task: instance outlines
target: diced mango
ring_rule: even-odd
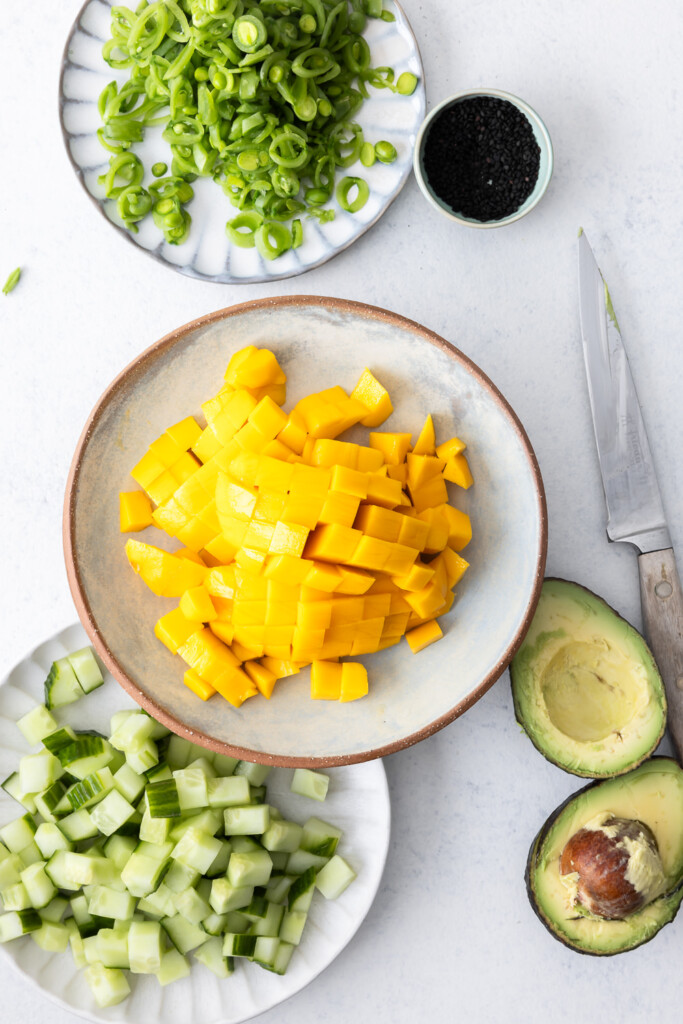
[[[412,439],[412,435],[408,433],[370,432],[369,441],[371,447],[381,452],[385,463],[391,466],[397,466],[403,463],[410,449]]]
[[[193,669],[189,669],[184,673],[183,680],[184,684],[203,700],[206,701],[218,691],[209,683],[201,678]]]
[[[374,427],[381,425],[394,410],[388,392],[366,367],[351,395],[351,398],[356,399],[368,410],[368,414],[359,421],[365,426]]]
[[[340,700],[341,694],[343,664],[326,661],[312,661],[311,666],[311,698],[318,700]]]
[[[145,490],[166,468],[159,458],[148,451],[131,470],[131,475],[136,482]]]
[[[179,607],[184,616],[189,620],[206,624],[217,617],[217,612],[207,591],[203,586],[188,589],[181,597]]]
[[[305,558],[331,562],[347,562],[351,564],[361,564],[352,561],[352,556],[364,538],[360,531],[347,527],[335,524],[318,526],[309,536],[305,549]]]
[[[465,443],[457,437],[453,437],[440,445],[436,447],[436,455],[445,461],[447,461],[464,451],[466,447]]]
[[[273,384],[283,384],[286,378],[273,352],[267,349],[258,349],[253,346],[249,346],[232,356],[225,374],[225,381],[234,388],[257,389]]]
[[[180,608],[176,608],[159,619],[155,625],[154,630],[156,636],[174,655],[180,646],[184,644],[199,627],[196,621],[192,621],[186,618]]]
[[[251,660],[244,663],[244,670],[262,695],[268,699],[270,699],[275,685],[277,681],[276,675],[265,666],[256,660]]]
[[[176,557],[156,547],[137,541],[129,540],[126,544],[126,554],[132,567],[157,596],[180,597],[186,590],[203,582],[207,569],[186,559]]]
[[[151,501],[143,491],[134,491],[132,492],[120,492],[119,497],[119,519],[121,532],[137,532],[153,524]]]
[[[413,449],[413,454],[418,455],[435,455],[435,431],[432,416],[428,415]]]
[[[436,620],[431,620],[405,634],[409,646],[414,654],[440,639],[443,635],[441,628]]]
[[[474,483],[466,456],[463,454],[458,454],[450,458],[446,463],[444,471],[444,478],[450,482],[454,483],[463,488],[467,489]]]
[[[339,701],[344,702],[355,700],[367,695],[368,691],[368,678],[367,671],[364,665],[360,663],[347,662],[342,664],[341,683]]]

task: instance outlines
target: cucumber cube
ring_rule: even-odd
[[[339,841],[343,834],[342,830],[316,817],[310,817],[304,824],[300,846],[303,850],[318,856],[330,857],[335,854]]]
[[[67,949],[69,942],[69,931],[67,927],[62,924],[45,921],[40,928],[31,933],[34,942],[42,949],[48,952],[55,953],[59,953],[63,952]]]
[[[129,765],[126,763],[115,772],[113,777],[115,787],[129,802],[134,803],[141,795],[145,788],[147,781],[145,777],[134,772]]]
[[[190,965],[184,956],[177,949],[171,949],[163,954],[159,971],[157,973],[157,978],[161,986],[164,986],[188,976],[190,972]]]
[[[208,803],[210,807],[222,808],[233,806],[247,805],[250,801],[250,786],[248,780],[243,776],[228,776],[230,777],[210,779],[207,784]]]
[[[103,684],[104,679],[92,648],[88,646],[68,655],[68,660],[84,693],[89,693]]]
[[[309,769],[299,768],[294,770],[290,788],[291,791],[300,795],[319,801],[324,801],[326,797],[329,785],[329,776]]]
[[[233,971],[232,963],[229,958],[223,955],[223,940],[217,935],[206,942],[193,953],[193,957],[208,968],[219,978],[227,978]]]
[[[109,836],[118,830],[134,813],[135,809],[118,790],[113,790],[91,809],[90,816],[97,829],[104,835]]]
[[[46,822],[38,826],[35,837],[35,842],[39,849],[43,858],[47,861],[58,850],[68,850],[72,849],[72,845],[57,825],[53,823]]]
[[[40,704],[24,715],[17,722],[17,726],[29,744],[33,746],[41,742],[46,737],[58,729],[57,722],[44,705]]]
[[[229,911],[238,910],[249,906],[253,897],[253,885],[232,886],[226,877],[213,879],[209,901],[212,909],[218,914],[224,914]]]
[[[187,830],[179,841],[171,854],[172,858],[194,869],[202,874],[206,872],[220,851],[221,847],[221,841],[195,827],[191,827]]]
[[[115,969],[109,969],[99,964],[92,964],[85,969],[84,973],[87,982],[99,1007],[103,1008],[116,1005],[124,1000],[130,993],[130,986],[123,971]]]
[[[106,968],[130,969],[130,963],[128,945],[128,928],[100,928],[96,935],[91,938],[95,939],[93,946],[98,959]]]
[[[0,915],[0,944],[10,941],[30,932],[38,929],[43,925],[40,917],[35,910],[30,909],[15,912],[11,912]]]
[[[270,823],[269,808],[265,805],[251,805],[239,807],[227,807],[224,812],[224,825],[226,835],[262,835],[268,828]]]
[[[88,911],[92,916],[118,920],[122,921],[132,918],[135,910],[135,899],[127,892],[122,892],[103,885],[95,885],[88,895]]]
[[[72,703],[85,694],[79,683],[76,675],[67,657],[64,657],[53,662],[44,684],[45,700],[45,706],[49,710]]]
[[[24,869],[21,874],[21,880],[24,885],[30,901],[30,905],[35,909],[40,909],[47,906],[57,894],[57,890],[45,871],[45,862],[40,861]]]
[[[336,899],[348,886],[355,879],[356,874],[346,861],[336,854],[317,874],[315,884],[326,899]]]
[[[269,881],[272,869],[272,861],[267,851],[262,849],[243,853],[236,853],[233,849],[228,866],[227,878],[230,884],[236,887],[243,886],[265,886]]]
[[[178,914],[162,920],[161,924],[175,947],[180,953],[184,955],[201,945],[207,940],[207,935],[200,926],[193,925]]]
[[[128,946],[131,972],[135,974],[148,974],[157,973],[161,968],[161,961],[164,951],[161,926],[157,921],[135,921],[131,924],[128,936]]]
[[[23,817],[16,819],[0,829],[0,839],[6,847],[12,853],[19,853],[33,842],[37,826],[31,814],[26,814]]]
[[[271,821],[268,828],[263,834],[261,840],[263,846],[270,852],[282,852],[291,853],[298,849],[304,832],[301,826],[294,822],[282,820]]]
[[[240,760],[235,767],[233,774],[237,776],[242,776],[246,777],[251,785],[257,787],[263,785],[267,778],[271,770],[270,766],[257,764]]]

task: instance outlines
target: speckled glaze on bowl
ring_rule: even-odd
[[[554,159],[552,142],[546,126],[538,114],[527,102],[508,92],[494,89],[476,89],[457,93],[447,98],[431,110],[420,128],[414,150],[413,165],[416,180],[423,195],[434,208],[457,223],[470,227],[485,229],[500,227],[516,222],[537,206],[547,190],[553,173]],[[480,221],[457,212],[432,189],[424,168],[424,151],[427,137],[431,126],[444,110],[464,100],[477,97],[491,97],[507,101],[517,108],[528,120],[540,150],[540,161],[538,177],[533,190],[524,202],[510,216],[488,221]]]
[[[184,276],[221,284],[243,284],[288,279],[327,262],[352,244],[376,222],[401,191],[411,172],[414,145],[426,105],[423,68],[417,43],[403,10],[395,0],[386,0],[385,7],[395,15],[394,23],[369,18],[364,35],[371,49],[373,66],[392,66],[397,76],[409,71],[418,77],[418,88],[408,97],[370,88],[370,96],[354,117],[372,142],[388,139],[397,149],[397,159],[389,166],[380,162],[367,169],[358,162],[343,173],[363,176],[371,189],[366,205],[356,215],[345,212],[332,200],[336,219],[323,225],[312,218],[303,217],[304,244],[272,261],[264,260],[255,249],[232,246],[225,233],[225,223],[238,212],[210,178],[198,178],[193,185],[195,197],[187,209],[194,220],[187,240],[182,245],[168,245],[150,217],[142,221],[136,234],[125,229],[117,213],[116,201],[107,199],[98,178],[108,170],[109,154],[101,145],[96,134],[102,123],[96,102],[102,90],[113,79],[121,84],[128,79],[128,70],[116,71],[104,63],[101,46],[108,37],[113,0],[85,0],[70,30],[63,54],[59,91],[60,123],[68,157],[81,184],[94,204],[126,241]],[[148,169],[156,162],[170,163],[170,152],[159,127],[147,130],[144,140],[133,148]]]
[[[428,329],[385,310],[338,299],[295,296],[249,302],[210,314],[174,331],[143,353],[118,376],[95,407],[78,444],[68,481],[64,514],[65,555],[71,589],[80,618],[107,667],[136,701],[171,729],[215,750],[270,764],[318,766],[352,763],[386,755],[432,734],[464,712],[494,683],[509,663],[530,623],[543,579],[547,539],[545,498],[537,461],[519,420],[489,379],[462,353]],[[165,427],[198,410],[202,401],[218,390],[230,354],[248,344],[273,348],[288,377],[288,408],[303,395],[338,383],[350,391],[365,365],[373,369],[391,393],[395,411],[382,429],[418,432],[428,411],[433,414],[439,438],[464,437],[476,484],[467,492],[453,488],[451,499],[472,515],[474,540],[464,553],[472,566],[459,586],[453,610],[441,619],[445,637],[415,657],[404,643],[365,658],[370,678],[370,696],[349,704],[309,700],[309,671],[279,682],[270,701],[254,698],[236,710],[216,696],[204,704],[182,684],[184,665],[153,636],[153,623],[177,602],[155,597],[129,569],[118,524],[118,492],[133,487],[128,471]],[[179,546],[151,527],[140,538],[170,549]]]

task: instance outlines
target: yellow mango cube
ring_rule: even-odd
[[[165,432],[178,446],[181,450],[185,452],[189,451],[200,436],[202,429],[197,422],[191,415],[182,420],[167,429]]]
[[[331,490],[334,492],[340,492],[354,496],[360,500],[367,498],[368,474],[340,465],[333,465],[331,475]]]
[[[364,571],[346,566],[336,566],[337,570],[341,578],[341,582],[337,588],[335,593],[356,596],[365,594],[371,587],[375,581],[375,577]]]
[[[121,532],[137,532],[153,524],[152,505],[147,495],[143,491],[119,492],[119,519]]]
[[[367,500],[374,504],[391,509],[405,503],[405,498],[400,482],[384,476],[378,473],[372,473],[367,475]]]
[[[311,495],[293,492],[283,497],[283,503],[281,519],[286,522],[312,529],[317,525],[325,500],[323,496],[317,494]]]
[[[467,490],[473,483],[473,479],[466,456],[463,454],[458,454],[450,458],[446,463],[444,471],[444,478],[450,482],[454,483]]]
[[[277,679],[288,677],[296,674],[301,670],[302,664],[290,660],[265,656],[261,659],[261,663],[275,675]]]
[[[413,489],[409,484],[412,501],[414,506],[418,513],[430,508],[447,503],[448,499],[448,494],[445,481],[442,475],[438,475],[433,477],[418,487]]]
[[[299,601],[297,605],[297,613],[296,624],[300,629],[323,630],[329,628],[331,621],[332,605],[331,601],[305,602]]]
[[[284,492],[293,486],[295,471],[297,467],[274,458],[262,455],[258,461],[255,477],[255,483],[260,489],[265,488],[270,490]]]
[[[277,404],[269,397],[262,398],[249,415],[247,422],[268,440],[274,440],[287,423],[287,416]]]
[[[441,628],[436,620],[431,620],[406,633],[406,639],[411,650],[414,654],[440,639],[443,635]]]
[[[178,486],[178,482],[169,469],[165,469],[157,478],[144,488],[151,499],[157,506],[167,501],[173,494]]]
[[[355,551],[364,538],[360,531],[335,524],[318,526],[310,535],[305,550],[305,558],[331,562],[350,562]],[[360,564],[353,561],[351,564]]]
[[[398,466],[404,462],[410,448],[412,440],[412,435],[408,433],[373,432],[369,433],[369,443],[372,448],[381,452],[385,464],[392,466]]]
[[[269,557],[263,571],[263,575],[268,581],[273,580],[296,585],[302,584],[311,566],[311,561],[295,556],[284,554]]]
[[[299,525],[278,521],[275,525],[268,552],[272,555],[287,555],[298,558],[302,556],[310,532],[307,528]]]
[[[204,627],[191,635],[185,643],[178,648],[178,653],[184,661],[204,679],[216,687],[216,681],[226,669],[238,666],[239,662],[231,651],[210,629]]]
[[[298,455],[302,453],[308,434],[305,422],[302,417],[294,412],[291,412],[287,418],[287,422],[278,435],[277,439]]]
[[[417,563],[412,565],[408,573],[401,576],[394,576],[393,581],[401,590],[416,591],[423,589],[430,581],[434,575],[435,571],[430,565],[425,565],[421,563]]]
[[[383,470],[385,461],[382,452],[372,447],[366,447],[359,444],[358,448],[356,468],[362,472],[373,473]]]
[[[159,618],[155,625],[154,632],[157,637],[174,655],[180,646],[184,644],[199,627],[196,621],[192,621],[186,618],[179,607]]]
[[[257,688],[246,673],[240,667],[226,670],[213,680],[216,691],[233,706],[238,707],[248,698],[257,694]]]
[[[341,575],[336,566],[322,562],[313,562],[313,563],[304,581],[305,586],[332,593],[337,590],[341,583]]]
[[[207,571],[206,567],[198,565],[186,559],[176,557],[158,548],[139,541],[130,540],[125,544],[126,555],[133,569],[157,596],[180,597],[185,590],[202,583]]]
[[[181,597],[179,607],[184,616],[189,620],[206,624],[217,617],[217,612],[207,591],[203,586],[188,589]]]
[[[448,546],[442,552],[439,558],[443,559],[449,586],[451,588],[457,584],[469,567],[469,563]]]
[[[392,552],[392,546],[390,542],[363,535],[352,554],[345,560],[354,566],[371,570],[382,571]]]
[[[206,463],[220,451],[222,446],[229,438],[223,441],[219,440],[217,433],[214,429],[214,425],[217,421],[215,420],[202,431],[199,437],[192,446],[192,452],[202,463]]]
[[[159,458],[148,451],[131,470],[131,476],[145,491],[149,485],[163,473],[166,468]]]
[[[347,702],[355,700],[367,695],[368,691],[368,677],[366,667],[360,663],[354,662],[347,662],[342,664],[341,683],[339,700],[342,702]]]
[[[281,384],[285,382],[286,378],[273,352],[267,349],[257,349],[251,345],[232,356],[228,365],[225,376],[226,382],[235,388],[258,389],[273,384]]]
[[[418,455],[434,455],[436,451],[435,431],[432,417],[430,413],[427,417],[413,449],[413,454]]]
[[[244,663],[244,670],[262,695],[268,699],[270,699],[275,685],[277,681],[276,675],[258,661],[251,660]]]
[[[149,452],[157,458],[158,458],[165,468],[169,468],[180,456],[184,450],[169,434],[165,433],[155,440],[149,447]]]
[[[330,490],[317,516],[317,522],[330,525],[335,524],[352,528],[360,505],[360,498],[351,494]]]
[[[457,437],[453,437],[440,445],[436,448],[436,455],[444,461],[448,461],[453,457],[464,451],[466,447],[465,443]]]
[[[385,508],[372,505],[365,505],[360,508],[354,524],[357,529],[370,536],[379,538],[387,541],[398,542],[404,518],[401,514]]]
[[[472,538],[472,530],[470,518],[467,514],[449,505],[446,513],[448,525],[448,545],[457,552],[461,550],[469,543]]]
[[[312,661],[311,666],[311,698],[315,700],[339,700],[341,695],[342,677],[342,664],[326,661]]]
[[[359,445],[332,439],[317,439],[313,446],[311,456],[311,465],[326,467],[343,466],[352,469],[357,469]]]
[[[205,702],[207,700],[217,692],[211,684],[204,680],[192,669],[188,669],[184,674],[183,679],[184,684]]]
[[[370,371],[366,367],[351,395],[352,398],[360,402],[368,411],[366,416],[360,420],[363,425],[373,427],[381,425],[394,410],[388,393]]]
[[[234,647],[234,628],[231,622],[219,618],[213,620],[209,623],[209,627],[216,637],[228,646],[235,654]]]

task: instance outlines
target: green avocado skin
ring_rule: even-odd
[[[591,919],[590,915],[583,918],[589,937],[574,942],[561,927],[561,923],[553,919],[552,910],[539,895],[539,873],[549,869],[544,861],[545,847],[550,833],[566,816],[570,818],[578,806],[584,805],[586,818],[610,806],[608,792],[614,793],[616,787],[629,787],[632,781],[648,773],[662,770],[680,779],[680,791],[683,796],[683,771],[675,760],[667,757],[655,756],[627,775],[611,780],[597,780],[572,795],[553,811],[531,843],[526,865],[525,880],[529,900],[536,915],[553,937],[575,952],[591,956],[612,956],[638,947],[649,941],[667,924],[674,920],[683,899],[683,798],[673,810],[674,818],[679,819],[680,849],[675,873],[668,891],[653,901],[648,908],[648,927],[639,932],[637,924],[642,912],[631,916],[636,925],[620,945],[601,940],[601,935],[609,935],[612,927],[620,927],[622,923]],[[595,920],[595,930],[591,931],[591,920]]]
[[[516,719],[533,744],[547,760],[569,773],[586,778],[610,778],[630,772],[650,756],[662,738],[666,725],[666,700],[663,682],[651,651],[640,633],[601,598],[578,583],[548,576],[544,581],[538,607],[527,634],[510,667],[512,694]],[[647,707],[637,718],[637,729],[629,729],[629,723],[610,737],[578,739],[564,733],[551,718],[546,701],[548,693],[542,688],[548,672],[548,652],[562,648],[579,650],[583,663],[580,667],[585,678],[591,674],[600,679],[598,668],[591,661],[592,643],[582,643],[588,632],[600,643],[605,636],[612,648],[623,651],[624,683],[633,686],[628,679],[632,674],[640,680],[639,686],[648,692]],[[570,693],[576,674],[571,665],[566,674]],[[565,697],[564,717],[571,723],[572,708]],[[552,696],[559,693],[561,688],[556,684]],[[577,715],[582,710],[577,698]],[[561,668],[554,677],[561,676]]]

